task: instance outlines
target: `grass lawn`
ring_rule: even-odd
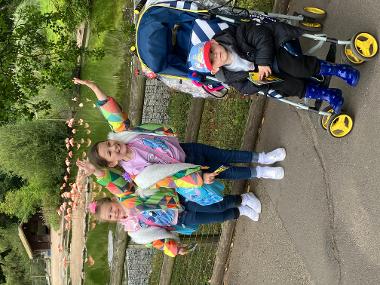
[[[89,257],[90,256],[93,258],[95,262],[93,266],[89,266],[85,263],[85,284],[93,285],[104,284],[108,284],[109,278],[108,257],[107,253],[108,241],[108,234],[109,230],[114,231],[116,225],[107,223],[99,223],[95,228],[89,232],[87,241],[86,245]]]

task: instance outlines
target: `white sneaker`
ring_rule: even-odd
[[[254,221],[258,221],[259,219],[259,213],[258,213],[254,210],[251,208],[247,206],[239,206],[238,209],[241,217],[242,215],[245,216],[246,216],[250,219]]]
[[[267,165],[272,164],[279,161],[283,161],[284,160],[286,156],[286,152],[285,148],[278,148],[268,153],[263,153],[265,152],[259,153],[258,163]]]
[[[264,166],[266,167],[257,166],[256,169],[257,174],[257,178],[272,179],[280,180],[283,179],[284,175],[284,169],[281,167],[270,167]]]
[[[261,213],[261,203],[259,199],[252,193],[245,193],[241,195],[242,201],[242,206],[248,206],[258,213]]]

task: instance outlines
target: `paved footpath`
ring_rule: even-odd
[[[356,118],[354,129],[348,137],[341,139],[334,139],[320,127],[318,116],[272,100],[269,101],[265,114],[265,119],[257,147],[258,151],[269,150],[283,145],[287,150],[288,156],[281,165],[285,168],[285,178],[281,181],[255,181],[251,187],[264,204],[260,222],[253,223],[242,217],[238,222],[228,270],[226,274],[225,283],[229,285],[262,284],[320,284],[324,285],[345,284],[380,284],[380,166],[380,56],[373,60],[358,67],[361,72],[361,81],[356,88],[351,88],[338,79],[333,79],[330,86],[342,89],[346,98],[345,109]],[[380,0],[358,1],[354,0],[291,1],[290,11],[299,10],[304,6],[314,4],[326,9],[328,13],[324,31],[332,37],[347,39],[357,32],[368,31],[378,36],[380,25]],[[339,52],[337,62],[343,62],[343,56]]]

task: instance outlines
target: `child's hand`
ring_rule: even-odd
[[[103,93],[101,89],[98,87],[96,83],[90,80],[84,80],[77,78],[74,77],[72,81],[73,81],[74,84],[80,85],[84,85],[90,88],[95,94],[98,100],[102,101],[107,99],[107,95]]]
[[[210,184],[214,182],[215,178],[218,174],[219,173],[204,173],[203,176],[203,180],[205,184]]]
[[[94,174],[97,176],[101,176],[101,174],[104,173],[100,170],[97,170],[96,167],[87,160],[81,160],[83,161],[77,160],[76,164],[80,170],[84,171],[84,175],[86,176],[90,176],[90,175]]]
[[[185,255],[189,253],[189,252],[186,247],[187,246],[182,246],[184,247],[180,247],[178,251],[178,255]]]
[[[178,254],[181,255],[185,255],[195,250],[197,246],[197,243],[189,243],[191,244],[183,245],[179,248]]]
[[[88,86],[89,85],[94,84],[94,82],[89,80],[84,80],[77,78],[74,77],[72,81],[73,81],[74,84],[79,85],[84,85]]]
[[[264,77],[268,77],[272,72],[270,66],[258,66],[259,76],[259,77],[261,81]]]

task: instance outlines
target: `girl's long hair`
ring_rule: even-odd
[[[100,168],[106,168],[108,167],[108,163],[104,158],[100,157],[98,150],[99,144],[106,141],[100,141],[96,143],[91,147],[89,152],[88,155],[89,160],[95,167]]]

